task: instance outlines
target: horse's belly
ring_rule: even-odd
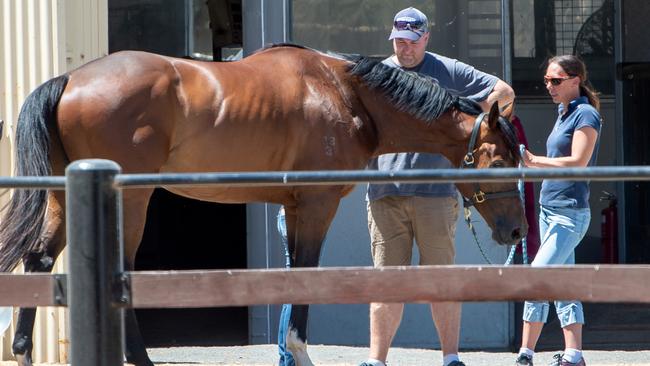
[[[188,198],[211,202],[228,203],[266,202],[277,203],[285,202],[287,197],[289,197],[288,187],[221,187],[217,186],[209,187],[182,187],[166,186],[165,189],[171,192]]]

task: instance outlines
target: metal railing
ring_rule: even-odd
[[[568,272],[586,286],[574,298],[585,301],[603,301],[650,302],[650,266],[585,266],[534,268],[491,266],[442,266],[370,268],[363,267],[266,270],[212,271],[125,272],[122,263],[122,226],[121,197],[123,189],[157,186],[204,185],[260,186],[402,182],[483,182],[554,179],[567,180],[650,180],[650,166],[543,169],[514,168],[471,170],[445,169],[390,172],[366,171],[309,171],[248,173],[120,174],[120,168],[115,162],[104,160],[83,160],[72,163],[66,170],[66,177],[28,177],[0,178],[0,188],[41,188],[66,190],[66,232],[69,249],[69,271],[67,275],[0,275],[0,305],[68,305],[70,314],[71,348],[71,365],[121,365],[123,361],[123,307],[198,307],[224,305],[249,305],[261,303],[365,303],[375,301],[463,301],[559,299],[566,294],[552,290],[554,281]],[[372,281],[378,286],[395,281],[399,283],[422,283],[400,292],[364,291]],[[508,286],[503,286],[503,279],[527,278],[526,286],[510,286],[516,281],[507,281]],[[301,294],[282,284],[305,282]],[[253,286],[271,278],[275,286]],[[318,286],[307,286],[308,281],[318,281]],[[449,288],[449,278],[455,279],[454,286]],[[252,286],[265,291],[248,291]],[[202,296],[192,296],[199,290]]]

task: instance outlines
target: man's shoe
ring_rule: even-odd
[[[515,366],[533,366],[533,364],[532,357],[529,356],[525,354],[520,354],[516,360]]]
[[[463,362],[459,361],[453,361],[447,366],[466,366]]]
[[[548,365],[551,366],[586,366],[586,364],[584,360],[584,358],[582,358],[576,363],[572,363],[567,361],[563,359],[563,354],[559,353],[553,356],[554,359],[553,362]]]

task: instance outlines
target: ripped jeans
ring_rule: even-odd
[[[541,206],[540,211],[539,224],[541,244],[539,250],[531,264],[532,267],[550,265],[575,264],[575,249],[583,238],[589,226],[591,215],[589,208],[578,208]],[[563,300],[554,302],[561,328],[576,323],[584,324],[584,316],[582,304],[578,301]],[[550,307],[548,302],[540,301],[528,301],[524,303],[523,320],[530,322],[546,322]],[[566,282],[559,285],[567,287],[567,294],[571,294],[571,282],[569,277]]]

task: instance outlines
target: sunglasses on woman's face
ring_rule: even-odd
[[[575,76],[567,76],[569,77],[555,78],[544,77],[544,83],[546,86],[549,82],[554,86],[559,86],[563,81],[571,79],[577,77]]]

